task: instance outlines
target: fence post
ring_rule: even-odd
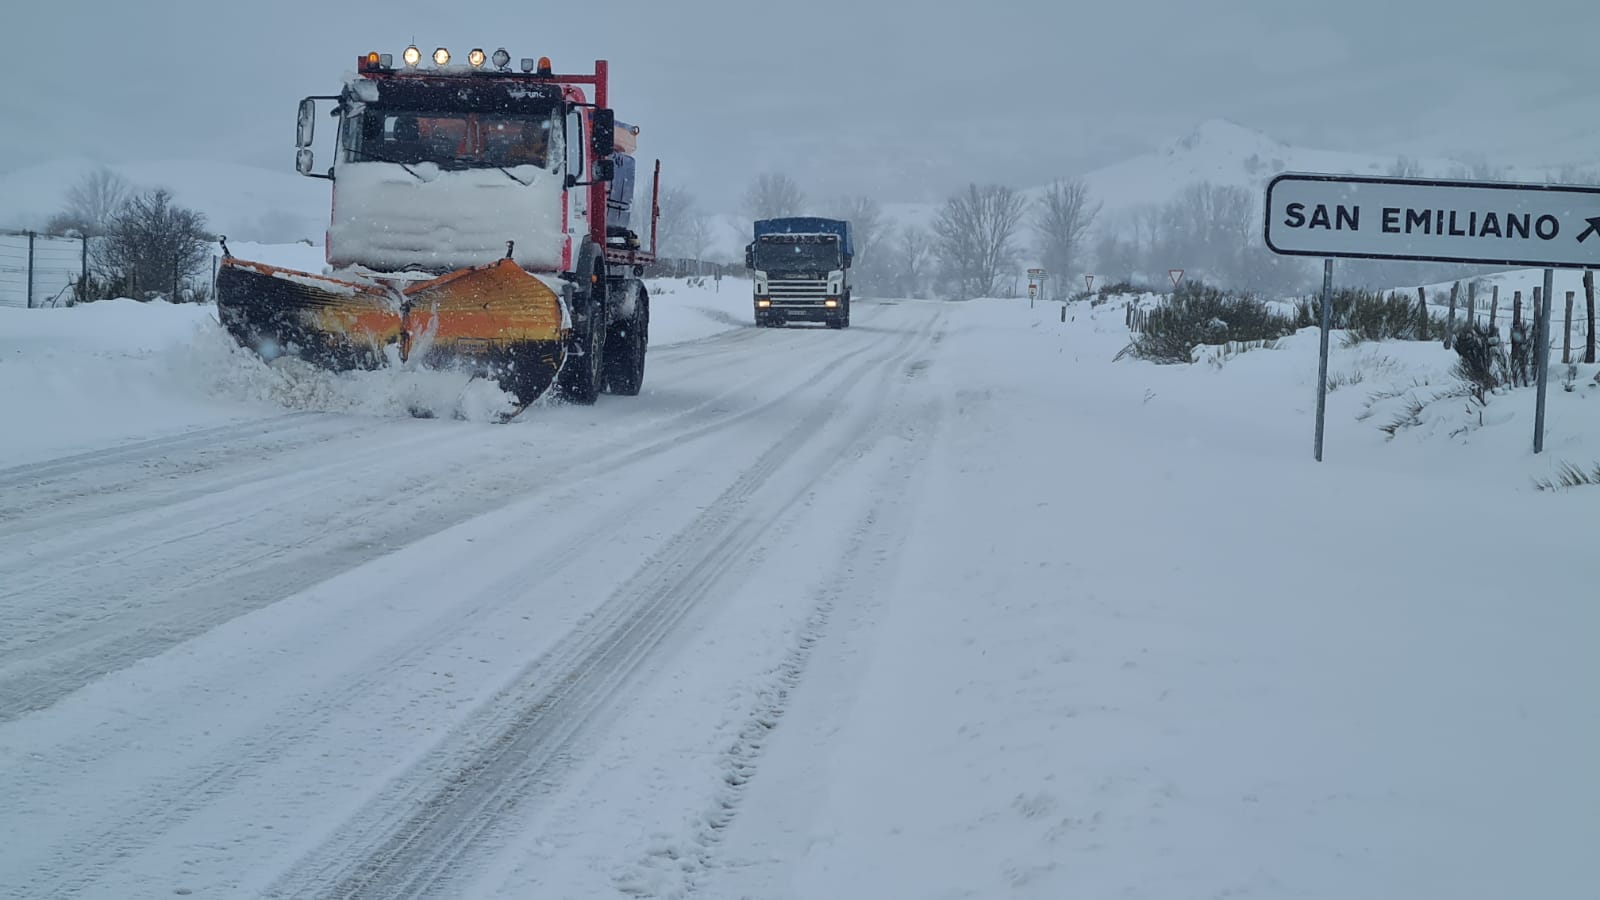
[[[1492,286],[1492,299],[1490,329],[1496,334],[1498,334],[1497,318],[1498,314],[1499,285],[1497,284]]]
[[[1586,297],[1587,323],[1585,363],[1594,363],[1596,359],[1596,337],[1595,333],[1596,317],[1594,283],[1593,270],[1585,270],[1583,281]]]
[[[1468,283],[1467,317],[1470,328],[1476,330],[1476,290],[1478,282],[1474,279]]]
[[[1460,287],[1460,281],[1455,281],[1452,286],[1450,294],[1449,308],[1446,331],[1443,345],[1445,349],[1451,349],[1453,342],[1453,333],[1455,328],[1457,304]]]
[[[28,247],[26,281],[26,308],[33,308],[34,267],[35,257],[35,232],[30,229],[27,233],[28,241]]]
[[[78,303],[89,303],[87,278],[88,256],[88,235],[80,232],[80,274]]]
[[[1521,322],[1522,296],[1522,292],[1519,290],[1513,292],[1513,307],[1512,328],[1515,329],[1520,326]]]
[[[1427,306],[1426,287],[1418,287],[1419,307],[1419,323],[1420,339],[1425,341],[1430,339],[1429,330],[1430,321]]]
[[[1571,336],[1572,316],[1575,292],[1568,290],[1565,295],[1565,311],[1563,341],[1563,352],[1562,361],[1564,365],[1571,364]]]

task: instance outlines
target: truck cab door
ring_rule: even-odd
[[[565,149],[565,171],[580,181],[585,180],[585,151],[586,143],[582,110],[574,107],[567,114]],[[574,239],[574,247],[578,242],[578,236],[588,234],[588,189],[583,186],[566,189],[567,215],[567,231]]]

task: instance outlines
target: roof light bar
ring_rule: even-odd
[[[450,57],[449,51],[446,48],[440,47],[433,52],[433,60],[437,66],[443,67],[449,63]]]
[[[495,66],[500,69],[505,69],[509,66],[510,60],[510,55],[503,47],[495,51],[492,57],[492,61]]]
[[[402,56],[403,60],[408,67],[414,68],[419,64],[421,57],[420,51],[415,45],[411,45],[403,52]]]

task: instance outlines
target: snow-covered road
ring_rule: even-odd
[[[182,890],[209,896],[328,896],[412,896],[443,889],[548,787],[562,779],[612,700],[651,674],[653,661],[729,605],[765,605],[786,594],[786,578],[751,580],[758,558],[799,550],[798,580],[855,565],[857,534],[901,485],[861,471],[884,465],[884,447],[929,427],[938,407],[902,401],[941,334],[941,308],[925,304],[864,308],[857,326],[844,333],[739,329],[651,353],[651,391],[639,399],[605,397],[597,406],[543,408],[510,425],[296,413],[133,443],[0,471],[0,618],[0,789],[9,811],[0,821],[0,880],[22,896],[139,897]]]
[[[848,331],[754,329],[741,318],[748,293],[662,288],[644,395],[536,408],[508,425],[352,411],[329,383],[266,391],[197,310],[133,306],[21,312],[0,335],[0,420],[20,426],[0,444],[0,897],[928,898],[943,897],[1586,898],[1600,791],[1592,761],[1600,720],[1583,690],[1597,679],[1591,491],[1538,492],[1528,478],[1595,455],[1593,366],[1569,390],[1552,390],[1547,456],[1527,453],[1527,390],[1463,412],[1452,396],[1409,412],[1412,399],[1448,382],[1449,354],[1423,343],[1336,347],[1327,462],[1310,462],[1315,334],[1194,367],[1111,361],[1128,337],[1120,308],[995,302],[862,302]],[[1411,423],[1389,436],[1377,426],[1401,411]]]

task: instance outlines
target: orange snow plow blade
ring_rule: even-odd
[[[395,360],[492,378],[525,405],[544,393],[554,381],[564,359],[567,333],[560,299],[552,289],[508,259],[404,286],[330,278],[227,257],[219,263],[216,302],[222,323],[239,343],[269,361],[286,354],[335,371],[378,368]]]

